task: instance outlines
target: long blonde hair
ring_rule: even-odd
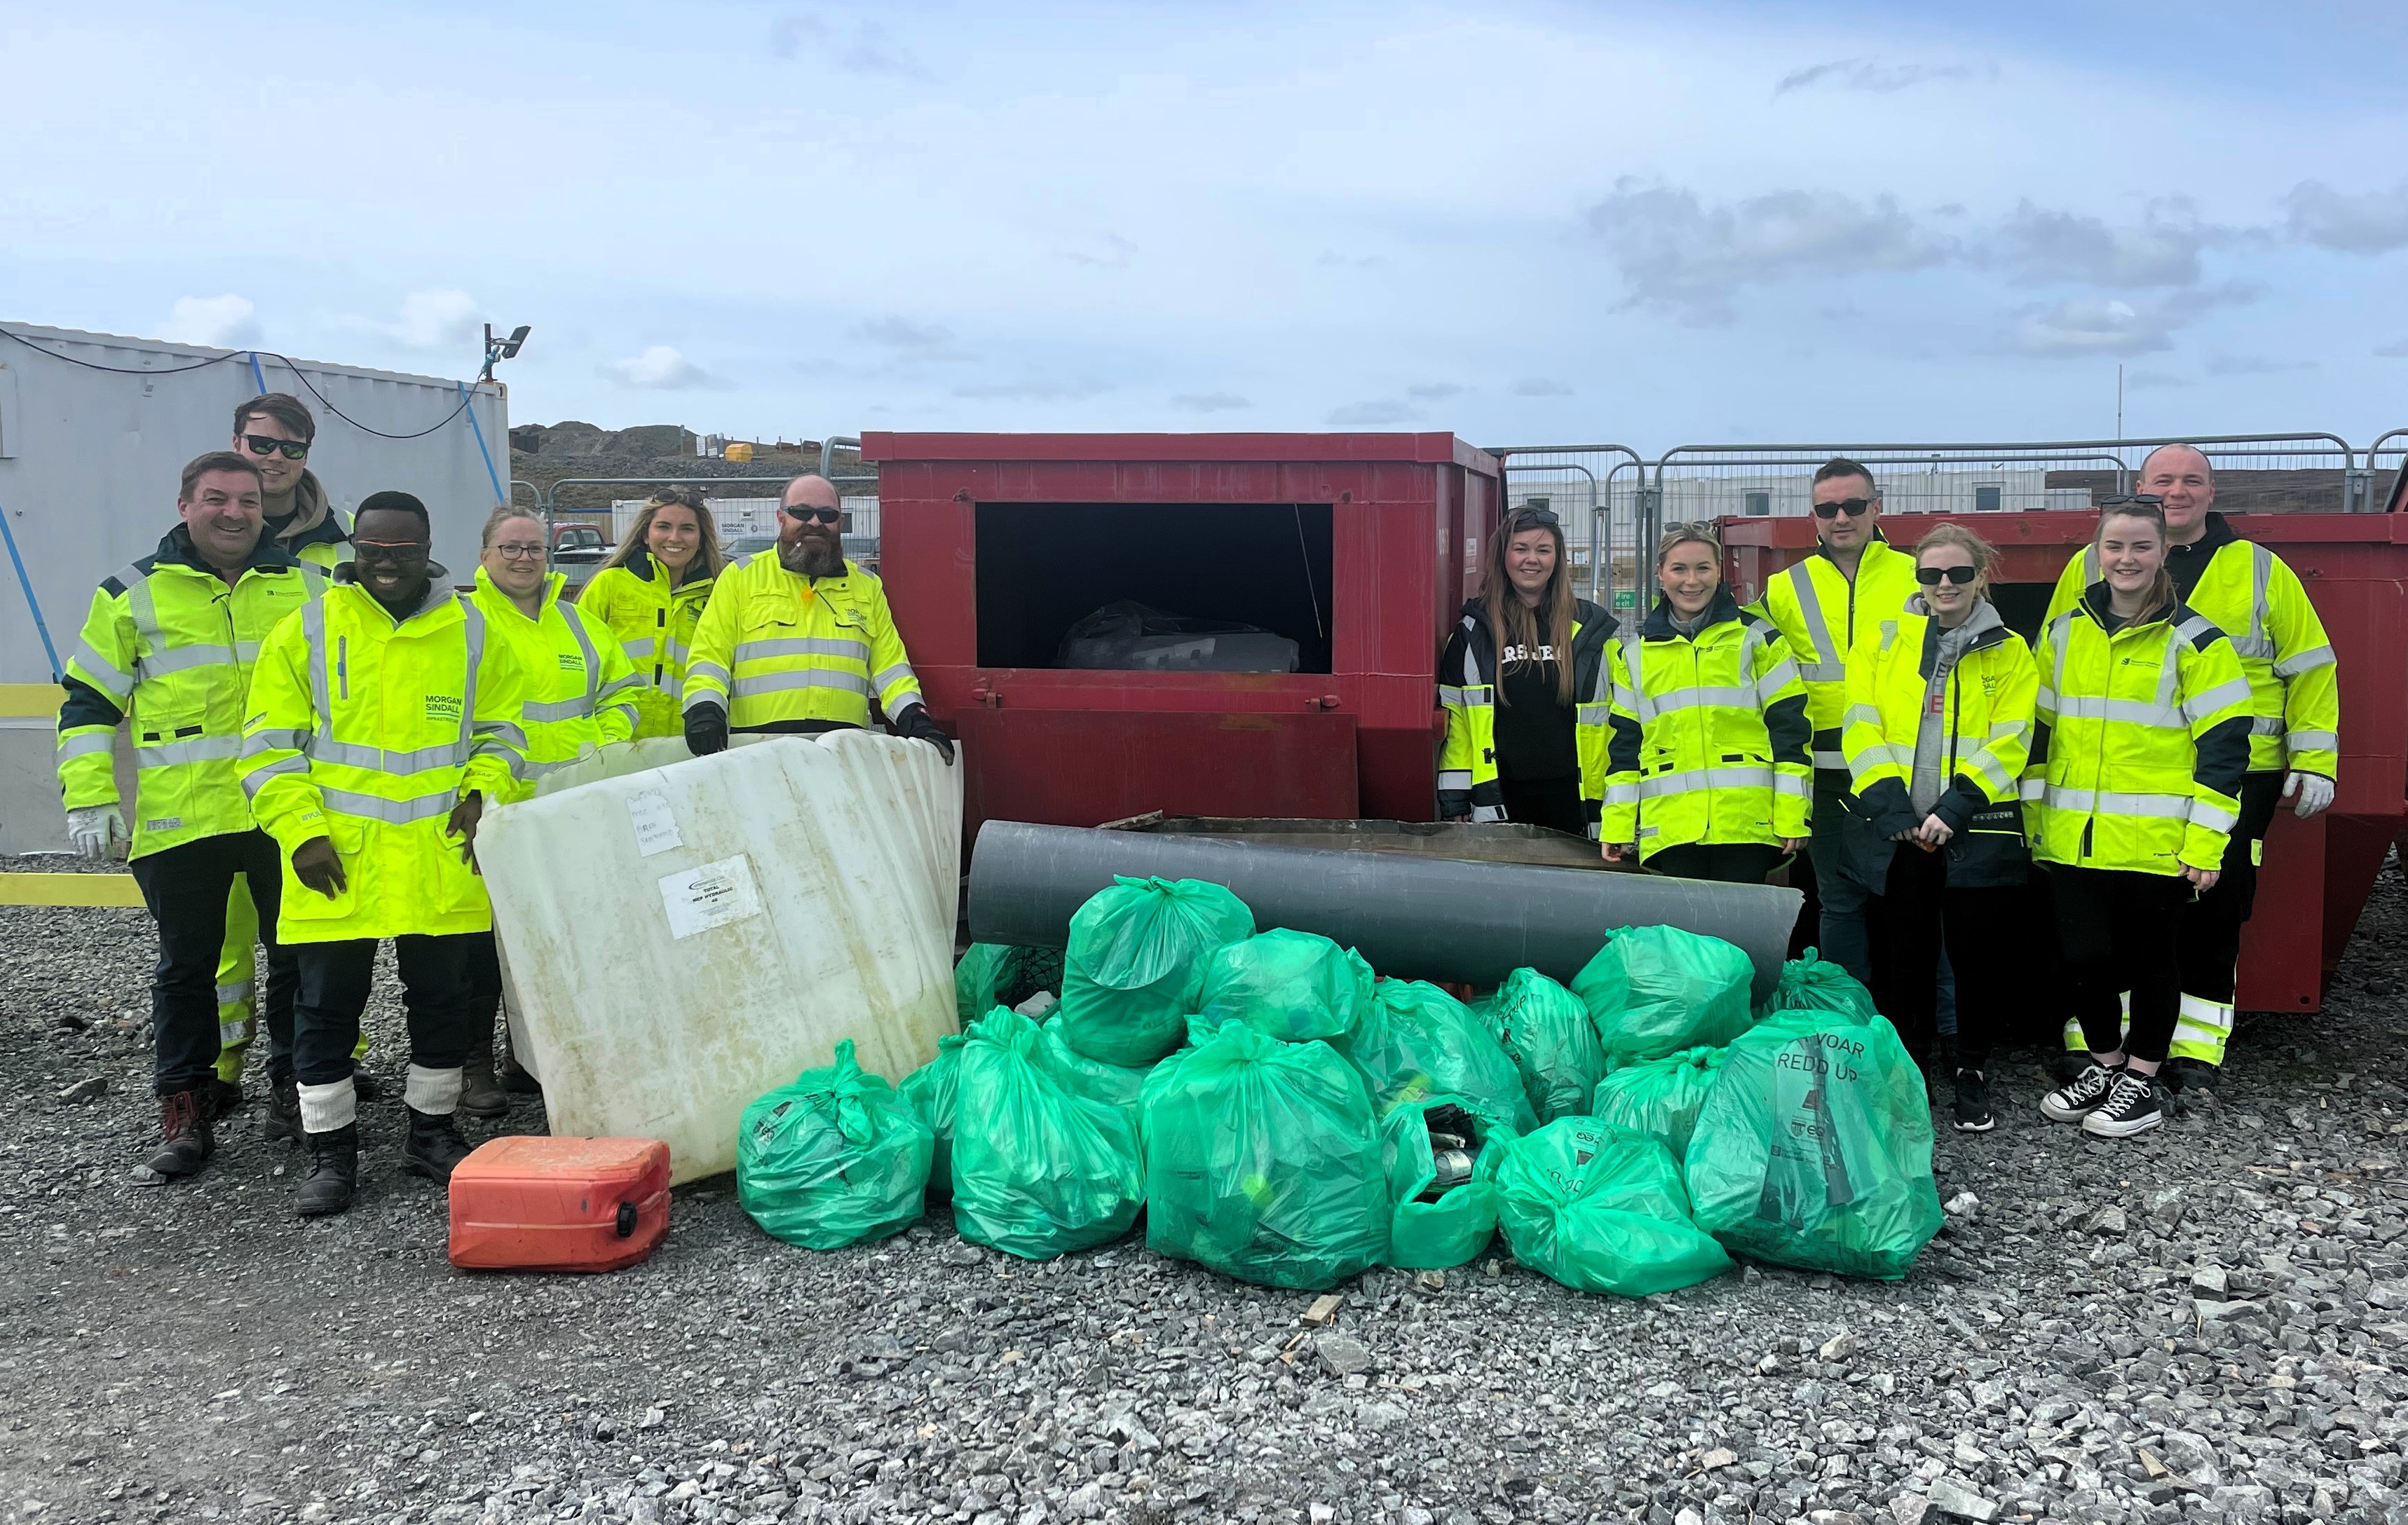
[[[1971,589],[1976,597],[1986,597],[1998,562],[1998,553],[1995,548],[1972,531],[1954,522],[1943,522],[1934,526],[1924,534],[1915,547],[1914,559],[1919,568],[1924,550],[1938,546],[1955,546],[1967,552],[1976,575]]]
[[[1498,529],[1484,570],[1480,595],[1486,610],[1498,662],[1497,703],[1508,704],[1502,681],[1505,651],[1515,647],[1532,650],[1542,646],[1553,648],[1557,669],[1555,685],[1559,705],[1574,705],[1575,674],[1572,654],[1574,594],[1571,586],[1570,560],[1562,528],[1552,513],[1527,506],[1507,513]],[[1555,567],[1535,609],[1526,606],[1506,577],[1506,549],[1517,534],[1541,529],[1553,538],[1556,554]]]
[[[698,547],[685,580],[714,577],[724,569],[724,560],[714,519],[700,492],[690,489],[671,489],[656,492],[641,509],[624,536],[597,570],[624,566],[636,551],[648,551],[649,528],[661,508],[673,506],[686,507],[694,513],[698,526]]]

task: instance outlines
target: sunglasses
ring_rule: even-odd
[[[2098,501],[2097,506],[2102,509],[2125,506],[2139,506],[2162,509],[2164,498],[2159,494],[2142,493],[2113,495]]]
[[[263,458],[280,452],[286,460],[297,461],[307,458],[311,447],[308,441],[288,440],[252,434],[244,434],[242,441],[251,453]]]
[[[784,506],[781,505],[781,512],[799,523],[815,521],[824,526],[834,526],[839,522],[843,510],[836,507],[811,507]]]
[[[1507,521],[1509,529],[1529,526],[1561,527],[1558,516],[1550,508],[1536,506],[1525,506],[1512,511]]]
[[[1813,504],[1813,516],[1826,520],[1833,520],[1843,512],[1851,518],[1862,517],[1870,509],[1876,500],[1858,497],[1832,502]]]
[[[374,542],[353,539],[355,560],[366,563],[403,564],[426,560],[430,552],[430,547],[423,543],[396,543]]]
[[[1944,579],[1951,584],[1961,586],[1972,583],[1979,574],[1973,566],[1957,565],[1949,567],[1917,566],[1914,572],[1918,584],[1928,587],[1935,587]]]

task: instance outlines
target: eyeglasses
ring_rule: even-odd
[[[1817,503],[1813,506],[1813,512],[1819,520],[1831,520],[1843,512],[1851,518],[1863,517],[1877,500],[1859,497],[1832,502]]]
[[[497,544],[491,549],[506,561],[540,561],[545,556],[545,547],[539,544]]]
[[[799,523],[814,520],[824,526],[834,526],[840,520],[842,510],[838,507],[815,507],[781,505],[781,512]]]
[[[354,539],[352,543],[356,561],[387,564],[407,564],[426,560],[430,549],[425,543],[399,543],[375,542]]]
[[[1928,587],[1935,587],[1944,579],[1954,585],[1961,586],[1972,583],[1978,576],[1977,568],[1968,565],[1956,565],[1947,567],[1928,566],[1917,566],[1914,572],[1918,584]]]
[[[2164,499],[2161,495],[2147,493],[2116,494],[2099,500],[2097,506],[2102,509],[2125,506],[2142,506],[2162,510]]]
[[[280,452],[286,460],[297,461],[307,458],[311,447],[308,441],[288,440],[253,434],[244,434],[241,439],[251,453],[263,458]]]

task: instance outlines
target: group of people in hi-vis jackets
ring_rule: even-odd
[[[1952,1081],[1956,1129],[1993,1128],[1990,1058],[2031,1005],[2063,1013],[2068,1061],[2039,1110],[2097,1137],[2124,1138],[2160,1125],[2177,1088],[2211,1093],[2231,1033],[2240,930],[2250,915],[2262,841],[2278,807],[2311,817],[2332,803],[2339,744],[2335,656],[2298,576],[2214,510],[2214,471],[2200,449],[2168,444],[2146,457],[2131,491],[2103,499],[2093,542],[2068,562],[2036,632],[2013,631],[1989,596],[1999,557],[1982,537],[1955,520],[1932,525],[1908,552],[1884,539],[1879,485],[1866,464],[1835,458],[1812,481],[1817,548],[1743,607],[1726,583],[1724,549],[1712,523],[1673,524],[1656,546],[1654,606],[1627,624],[1574,593],[1562,526],[1544,506],[1511,510],[1440,660],[1438,700],[1448,720],[1440,777],[1440,814],[1451,820],[1525,821],[1590,835],[1607,859],[1677,877],[1756,883],[1783,867],[1807,898],[1795,936],[1865,982],[1913,1053]]]
[[[375,1097],[358,1062],[380,942],[393,941],[409,1038],[403,1169],[442,1182],[467,1151],[456,1116],[501,1116],[513,1066],[493,1053],[503,979],[474,838],[486,806],[529,797],[543,776],[642,736],[681,734],[697,756],[725,748],[732,732],[805,734],[870,724],[874,699],[894,729],[953,755],[952,740],[928,716],[879,580],[844,560],[835,487],[813,474],[787,485],[776,549],[726,566],[700,497],[665,492],[650,502],[580,603],[567,601],[538,516],[506,505],[487,516],[472,590],[431,559],[433,514],[410,492],[380,491],[361,500],[347,533],[306,463],[315,441],[314,417],[294,397],[267,393],[237,406],[232,448],[202,454],[182,470],[174,525],[156,548],[101,583],[64,675],[56,758],[71,840],[94,860],[124,854],[160,933],[151,1002],[160,1139],[136,1174],[149,1185],[194,1175],[215,1154],[215,1121],[242,1104],[254,935],[265,946],[269,1094],[263,1135],[307,1145],[310,1164],[294,1195],[304,1217],[346,1211],[358,1189],[360,1103]],[[130,734],[135,791],[130,825],[115,778],[120,726]]]

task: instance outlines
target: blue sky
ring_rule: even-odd
[[[2408,8],[2372,3],[2264,7],[1770,5],[609,6],[34,6],[0,0],[0,55],[9,60],[9,174],[0,178],[0,319],[208,341],[441,375],[473,372],[479,322],[534,325],[525,355],[505,366],[517,421],[676,422],[745,436],[903,429],[1453,429],[1487,443],[2050,438],[2111,433],[2119,361],[2132,434],[2330,429],[2361,444],[2408,416]]]

